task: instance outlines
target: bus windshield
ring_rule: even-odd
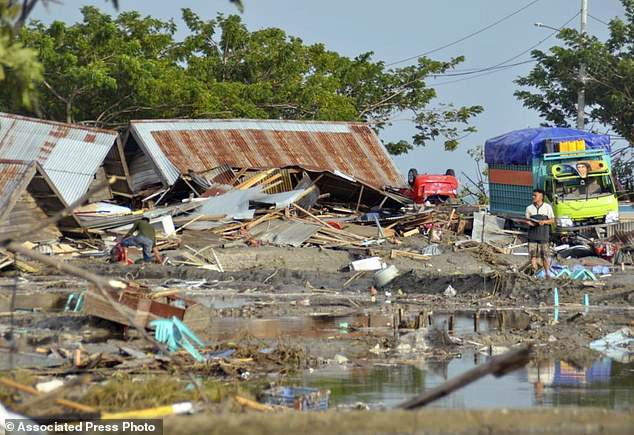
[[[555,194],[557,198],[563,201],[568,200],[574,200],[585,199],[614,194],[614,187],[610,175],[597,176],[585,178],[577,177],[564,180],[555,180]]]

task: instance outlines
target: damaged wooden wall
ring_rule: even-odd
[[[29,192],[25,191],[19,198],[14,206],[5,218],[0,225],[0,238],[7,236],[13,233],[18,233],[26,230],[40,223],[48,217],[42,208],[37,204],[35,200]],[[55,225],[51,225],[37,233],[29,236],[28,240],[32,242],[40,242],[58,239],[62,234]]]

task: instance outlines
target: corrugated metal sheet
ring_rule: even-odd
[[[291,246],[298,247],[320,230],[320,225],[307,224],[302,222],[278,221],[272,222],[263,222],[254,227],[250,232],[253,237],[257,240],[283,246]]]
[[[0,113],[0,160],[5,159],[28,161],[38,161],[68,205],[85,193],[98,169],[116,140],[117,133],[112,131],[96,129]]]
[[[376,135],[368,125],[359,123],[345,123],[271,120],[150,120],[131,122],[131,132],[137,142],[152,159],[168,185],[174,184],[180,173],[207,171],[222,165],[229,165],[233,167],[263,169],[296,166],[315,172],[337,171],[379,189],[385,186],[402,186],[404,181],[391,158]]]
[[[29,164],[16,162],[0,161],[0,217],[8,211],[9,203],[14,194],[16,194],[16,189],[20,188],[23,183],[25,178],[29,172],[30,167]]]

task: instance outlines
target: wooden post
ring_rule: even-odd
[[[364,185],[361,185],[360,191],[356,207],[356,211],[359,211],[360,204],[362,199],[362,196],[364,192]]]
[[[476,310],[473,317],[474,321],[474,332],[479,333],[480,331],[480,324],[479,326],[480,320],[480,314],[479,310]]]
[[[418,315],[416,321],[416,329],[424,328],[428,326],[428,317],[426,311],[422,310]]]
[[[397,313],[397,318],[398,322],[397,324],[397,328],[400,328],[403,321],[403,310],[402,308],[398,308]]]
[[[497,314],[498,324],[498,329],[500,330],[504,330],[506,325],[506,317],[505,312],[501,311],[500,310]]]
[[[450,314],[448,320],[448,331],[451,335],[454,331],[455,323],[455,319],[454,314]]]

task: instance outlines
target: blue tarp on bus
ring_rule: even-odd
[[[594,134],[579,130],[567,128],[532,128],[514,131],[487,140],[485,144],[485,160],[487,164],[514,165],[531,165],[533,158],[544,154],[546,141],[551,140],[554,144],[565,141],[584,140],[586,144],[586,149],[605,149],[610,152],[610,139],[609,135]]]

